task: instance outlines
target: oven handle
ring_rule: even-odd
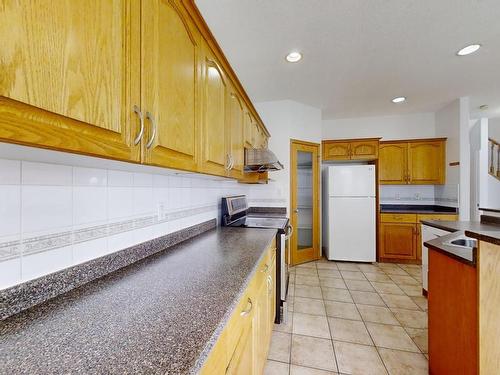
[[[288,224],[287,227],[287,231],[285,235],[285,240],[289,240],[291,236],[293,233],[293,226],[290,224]]]

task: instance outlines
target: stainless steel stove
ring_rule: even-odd
[[[288,314],[286,297],[287,297],[289,273],[288,268],[289,251],[290,251],[288,240],[291,234],[293,229],[289,223],[289,219],[285,217],[271,217],[260,214],[252,214],[248,213],[248,203],[245,195],[233,196],[223,197],[221,211],[222,212],[221,221],[221,226],[257,228],[270,228],[278,230],[276,241],[277,247],[277,259],[281,260],[277,262],[276,273],[277,290],[276,301],[276,309],[277,313],[275,319],[276,323],[286,322]]]

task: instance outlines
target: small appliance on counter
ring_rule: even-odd
[[[289,219],[285,217],[267,217],[261,213],[249,213],[248,203],[245,195],[240,195],[236,196],[228,196],[222,198],[221,217],[221,226],[278,229],[276,240],[276,260],[276,312],[275,323],[287,322],[287,303],[286,299],[288,290],[288,283],[289,275],[287,259],[290,259],[288,241],[293,229],[289,223]]]

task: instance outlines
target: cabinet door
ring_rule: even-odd
[[[381,258],[396,259],[401,259],[416,260],[416,224],[402,223],[381,223],[380,254]]]
[[[380,184],[407,184],[407,143],[387,143],[385,144],[380,144],[379,153],[379,180]]]
[[[204,44],[204,55],[202,63],[202,86],[201,90],[202,102],[202,144],[201,148],[202,156],[202,171],[210,174],[225,175],[227,166],[229,162],[228,151],[226,147],[226,110],[227,102],[226,98],[227,84],[224,73],[215,57],[209,49],[208,45]]]
[[[255,328],[255,347],[256,351],[255,360],[255,366],[256,374],[261,374],[263,372],[267,357],[269,332],[269,310],[268,287],[267,276],[262,282],[258,292],[258,297],[256,303],[256,307],[255,311],[257,324]]]
[[[139,104],[139,60],[138,29],[140,22],[139,2],[131,0],[93,1],[84,0],[62,1],[41,0],[37,1],[2,1],[0,15],[0,141],[9,142],[124,160],[140,161],[140,145],[134,146],[133,140],[136,136],[139,122],[132,107]]]
[[[355,141],[351,143],[351,159],[356,160],[374,160],[378,158],[379,145],[379,141]]]
[[[443,141],[424,141],[420,142],[412,142],[408,144],[408,161],[409,183],[412,184],[443,184],[445,180],[445,145]]]
[[[256,326],[255,323],[255,315],[251,312],[252,316],[247,316],[251,320],[250,324],[245,325],[245,327],[238,341],[235,349],[229,363],[226,373],[228,375],[251,375],[255,373],[254,369],[255,363],[255,343],[254,338]]]
[[[243,103],[241,98],[234,88],[231,87],[228,99],[229,103],[228,107],[229,113],[228,118],[227,129],[229,141],[229,152],[232,158],[233,163],[233,167],[231,171],[231,176],[238,178],[242,176],[244,164],[244,134],[243,130],[244,110]]]
[[[256,147],[255,143],[256,124],[254,119],[251,113],[246,109],[245,111],[244,118],[244,141],[245,147],[252,148]]]
[[[147,149],[147,163],[155,165],[187,170],[196,170],[197,166],[199,131],[197,115],[199,110],[198,99],[199,75],[200,35],[177,0],[152,0],[142,2],[142,72],[141,77],[142,105],[143,111],[149,114],[146,120],[147,142],[152,142]]]
[[[323,160],[350,160],[351,150],[350,142],[323,142]]]

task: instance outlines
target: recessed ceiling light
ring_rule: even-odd
[[[289,62],[294,63],[299,61],[302,59],[302,55],[300,52],[294,51],[292,52],[291,52],[286,56],[286,60]]]
[[[471,44],[459,50],[457,53],[458,56],[465,56],[473,53],[477,51],[481,46],[480,44]]]
[[[394,103],[401,103],[405,101],[406,99],[406,97],[395,97],[397,98],[393,98],[392,101]]]

